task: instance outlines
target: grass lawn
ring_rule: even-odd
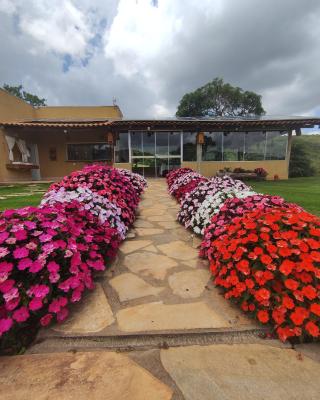
[[[7,186],[0,186],[0,211],[7,209],[18,208],[26,206],[37,206],[40,202],[43,196],[49,185],[50,184],[28,184],[24,185],[22,184],[16,185],[12,184]]]
[[[293,202],[298,204],[308,211],[319,216],[320,216],[320,176],[315,177],[299,178],[291,178],[288,180],[252,182],[252,181],[246,183],[252,186],[255,191],[262,193],[282,196],[284,198],[289,202]]]

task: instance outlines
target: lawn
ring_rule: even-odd
[[[303,208],[312,213],[320,216],[320,176],[315,177],[299,178],[290,178],[289,180],[269,181],[253,182],[251,181],[246,183],[252,186],[255,191],[262,193],[275,195],[279,195],[286,199],[287,201],[296,203],[302,206]]]
[[[35,206],[39,204],[41,200],[49,185],[50,184],[44,184],[12,185],[14,184],[6,186],[0,186],[0,211],[7,209],[23,207],[24,206]]]

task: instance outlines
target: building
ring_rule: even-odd
[[[287,179],[293,129],[299,134],[302,128],[314,127],[320,124],[320,118],[301,117],[279,118],[266,117],[242,119],[204,119],[186,118],[159,120],[125,120],[118,106],[86,107],[45,107],[35,108],[0,89],[0,182],[57,179],[89,163],[101,161],[138,172],[147,176],[162,176],[166,170],[182,166],[190,167],[206,176],[213,176],[220,170],[226,168],[232,169],[239,167],[250,170],[261,167],[268,171],[268,179]]]

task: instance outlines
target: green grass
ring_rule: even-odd
[[[18,208],[26,206],[37,206],[40,202],[42,198],[44,193],[37,193],[37,191],[46,191],[49,185],[50,184],[26,184],[12,185],[14,184],[6,186],[0,186],[0,211],[7,209]],[[20,196],[14,196],[10,197],[12,194]]]
[[[312,213],[320,216],[320,176],[315,177],[293,178],[287,180],[272,181],[246,182],[252,186],[255,191],[262,193],[283,196],[287,201],[296,203],[303,207],[306,210]]]

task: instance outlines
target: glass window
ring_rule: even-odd
[[[222,143],[223,137],[222,139],[223,133],[221,132],[205,132],[204,135],[204,143],[202,146],[202,160],[205,161],[221,161],[222,159]]]
[[[112,146],[105,143],[82,143],[80,144],[67,144],[67,154],[68,160],[75,161],[97,161],[112,160]]]
[[[186,161],[197,161],[197,148],[196,139],[197,133],[195,132],[183,132],[183,160]]]
[[[223,160],[226,161],[242,161],[243,159],[244,141],[244,132],[224,132],[223,143]]]
[[[145,131],[143,134],[142,140],[143,142],[143,150],[144,156],[154,156],[155,152],[155,136],[154,132]]]
[[[142,132],[131,132],[131,146],[132,156],[141,156],[143,155],[142,142]]]
[[[270,160],[283,160],[286,158],[286,154],[288,137],[287,132],[273,131],[268,131],[267,133],[266,144],[266,155],[265,159]]]
[[[115,151],[115,162],[120,163],[125,163],[129,162],[129,155],[128,136],[128,132],[120,132],[118,138],[116,142]]]
[[[169,155],[176,155],[180,156],[181,154],[181,133],[179,132],[169,132]]]
[[[159,155],[168,155],[168,132],[156,132],[156,154]]]
[[[266,146],[265,148],[266,142],[266,133],[262,131],[256,131],[252,132],[246,132],[244,135],[244,160],[248,161],[263,160],[264,160]]]

